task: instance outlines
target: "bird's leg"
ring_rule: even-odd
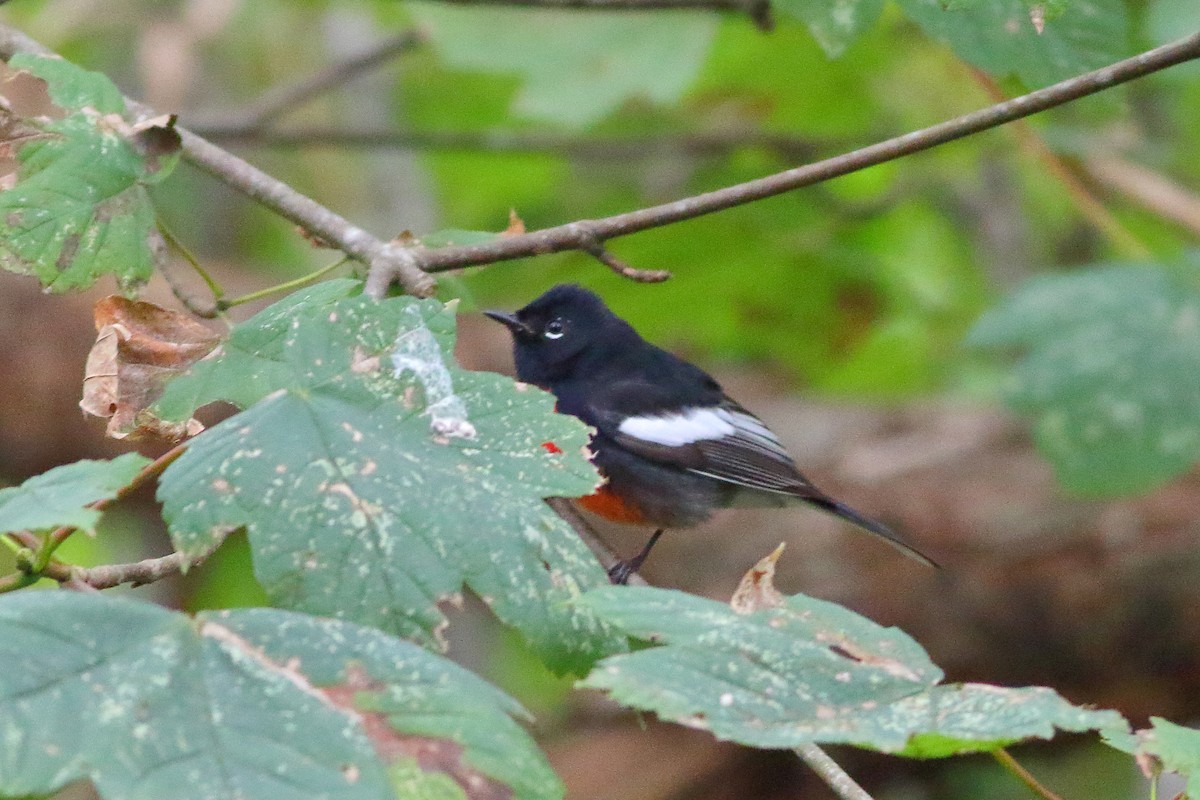
[[[619,585],[626,585],[631,575],[635,574],[648,556],[654,545],[664,532],[664,529],[657,529],[640,552],[632,558],[618,562],[608,570],[608,575],[612,584]]]

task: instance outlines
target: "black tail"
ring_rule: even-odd
[[[940,565],[903,540],[899,535],[883,524],[861,514],[850,507],[829,497],[821,495],[814,497],[804,497],[806,501],[819,508],[837,516],[886,541],[909,557],[927,566],[941,569]]]

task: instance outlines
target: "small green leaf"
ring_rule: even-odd
[[[57,292],[88,287],[102,275],[113,274],[124,291],[146,282],[161,257],[161,240],[155,226],[155,214],[145,187],[166,178],[177,160],[178,143],[164,148],[161,142],[147,152],[142,134],[123,120],[124,103],[118,90],[104,76],[83,70],[59,58],[21,54],[9,63],[47,81],[50,97],[68,113],[62,118],[38,123],[45,136],[34,137],[20,146],[17,184],[0,193],[0,267],[23,274],[35,274],[49,290]]]
[[[128,485],[150,461],[137,453],[127,453],[109,461],[84,460],[55,468],[29,479],[18,487],[0,489],[0,533],[23,530],[38,530],[69,526],[93,533],[102,512],[85,507],[92,503],[115,497],[118,491]]]
[[[394,766],[415,783],[422,773],[446,789],[483,785],[531,800],[561,797],[561,785],[530,738],[511,718],[524,713],[513,700],[451,662],[371,629],[264,608],[203,614],[195,618],[119,597],[28,591],[0,598],[0,727],[5,745],[0,751],[0,785],[9,793],[47,792],[77,778],[90,778],[105,797],[139,800],[245,797],[257,800],[337,798],[375,800],[393,797]],[[414,758],[437,752],[436,764],[416,769]]]
[[[152,411],[161,419],[182,422],[190,418],[198,408],[221,399],[245,409],[289,381],[290,370],[283,356],[283,345],[297,314],[306,309],[323,307],[335,301],[359,293],[362,283],[351,279],[332,279],[298,291],[273,304],[234,328],[228,340],[183,375],[170,381]]]
[[[884,0],[777,0],[772,6],[782,14],[794,17],[805,25],[829,58],[838,57],[863,33],[876,23],[884,5]]]
[[[465,581],[505,621],[521,630],[544,660],[558,670],[581,670],[622,641],[569,601],[586,589],[607,583],[606,575],[570,528],[544,505],[542,497],[587,495],[598,477],[584,455],[588,429],[572,417],[554,414],[552,396],[497,375],[462,371],[452,364],[454,316],[442,303],[400,297],[379,302],[363,296],[317,303],[311,295],[267,310],[234,331],[229,348],[204,368],[205,382],[192,399],[227,398],[254,405],[199,436],[160,479],[160,496],[176,547],[187,554],[203,550],[226,528],[246,526],[257,576],[275,603],[314,613],[342,617],[437,645],[444,619],[437,603],[454,597]]]
[[[1122,494],[1145,490],[1186,470],[1200,454],[1200,291],[1175,279],[1160,268],[1116,265],[1095,268],[1073,274],[1035,278],[981,318],[969,335],[967,344],[987,348],[1016,348],[1026,352],[1014,367],[1006,399],[1015,410],[1033,417],[1036,442],[1067,488],[1086,494]]]
[[[932,38],[948,44],[960,58],[998,77],[1015,74],[1029,87],[1041,87],[1114,62],[1130,54],[1129,21],[1125,3],[1120,0],[1073,0],[1068,9],[1059,15],[1046,14],[1043,31],[1037,30],[1027,3],[1022,0],[973,0],[949,4],[942,0],[898,0],[904,12]]]
[[[676,101],[701,69],[719,22],[708,14],[641,15],[596,11],[583,15],[570,11],[499,8],[458,8],[416,3],[409,7],[414,18],[427,30],[439,55],[455,68],[492,73],[516,73],[523,82],[512,109],[521,115],[579,128],[594,123],[632,98],[644,98],[660,104]],[[527,34],[536,29],[536,38]]]
[[[608,691],[618,702],[657,713],[661,718],[710,730],[719,738],[766,748],[794,747],[808,743],[837,743],[914,756],[939,757],[961,752],[984,751],[1030,737],[1050,738],[1055,731],[1126,727],[1120,714],[1076,708],[1048,689],[1011,689],[980,685],[937,685],[943,675],[916,642],[899,630],[878,625],[840,606],[800,595],[785,598],[782,606],[740,615],[724,604],[665,589],[608,587],[590,592],[578,601],[621,630],[660,646],[605,658],[581,684]]]

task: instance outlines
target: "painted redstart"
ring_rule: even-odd
[[[486,315],[508,327],[513,336],[517,378],[555,394],[558,412],[574,415],[596,430],[591,442],[595,465],[607,481],[598,491],[577,501],[586,509],[617,522],[652,525],[658,528],[640,553],[608,571],[613,583],[623,583],[640,567],[664,529],[693,526],[709,518],[716,509],[734,506],[781,506],[798,500],[829,512],[885,540],[921,563],[937,565],[883,524],[824,494],[800,473],[779,439],[755,416],[726,395],[714,379],[699,368],[645,341],[629,324],[614,314],[596,294],[575,285],[558,285],[513,314],[487,310]]]

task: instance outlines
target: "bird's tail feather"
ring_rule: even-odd
[[[899,535],[882,523],[865,516],[850,507],[827,496],[820,495],[803,498],[809,503],[839,517],[884,540],[909,557],[925,565],[941,569],[939,564],[902,539]]]

